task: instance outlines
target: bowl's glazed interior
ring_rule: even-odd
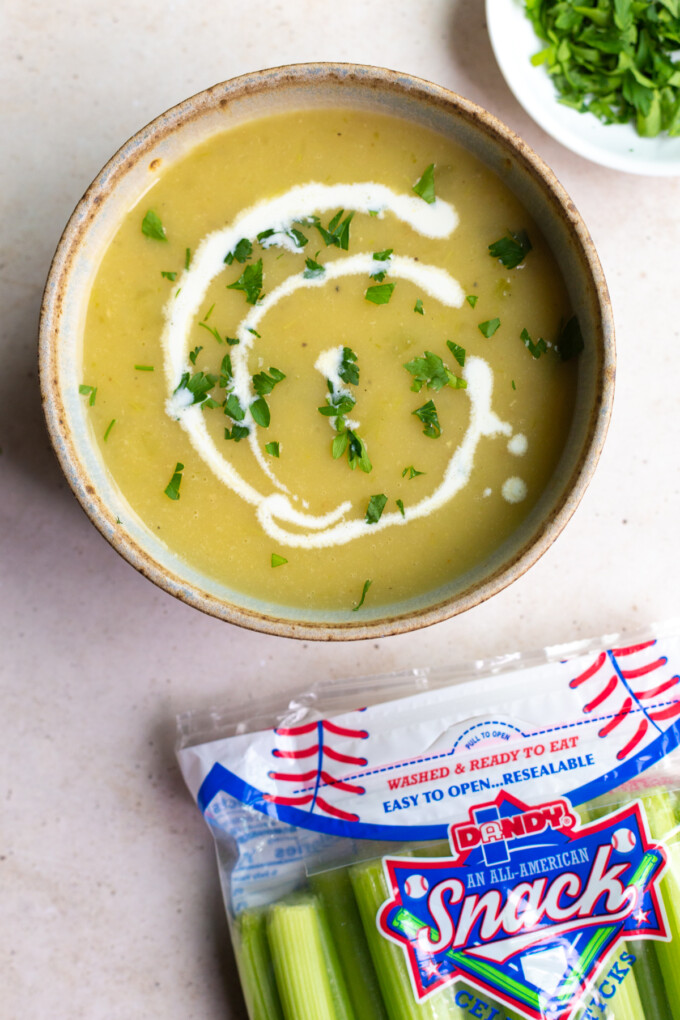
[[[592,242],[576,210],[548,168],[522,141],[485,111],[437,86],[397,73],[369,67],[319,64],[272,69],[214,86],[165,113],[131,139],[104,168],[76,208],[58,247],[45,291],[40,337],[41,377],[45,410],[51,437],[67,479],[90,518],[116,550],[146,576],[172,594],[205,612],[244,626],[284,636],[323,639],[358,639],[403,632],[443,620],[483,601],[521,575],[553,541],[577,506],[596,464],[604,439],[611,410],[614,370],[613,326],[606,287]],[[351,611],[300,610],[248,596],[194,569],[156,537],[131,510],[104,465],[90,431],[82,398],[78,394],[85,313],[94,274],[119,222],[150,185],[152,168],[171,163],[208,137],[241,122],[278,112],[311,107],[349,107],[394,115],[428,126],[463,146],[496,172],[531,212],[555,256],[586,339],[586,348],[580,358],[576,404],[571,430],[557,472],[524,523],[490,558],[468,573],[426,595],[386,607],[364,606],[360,615]]]

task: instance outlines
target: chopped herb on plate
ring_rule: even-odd
[[[547,345],[544,339],[540,338],[534,342],[531,337],[527,329],[524,327],[519,337],[535,359],[539,359],[542,353],[546,353],[547,349]]]
[[[288,560],[284,557],[275,553],[271,553],[271,567],[274,568],[288,563]]]
[[[174,282],[177,276],[177,272],[173,271],[161,271],[161,276],[169,281]]]
[[[395,285],[394,283],[382,283],[368,288],[365,293],[365,299],[377,305],[387,304],[390,301]]]
[[[148,365],[135,364],[134,366],[135,370],[143,372],[154,372],[154,366]]]
[[[273,441],[265,444],[265,449],[268,454],[276,458],[280,458],[280,445],[278,441]]]
[[[180,494],[179,490],[182,479],[182,473],[184,469],[184,465],[180,462],[177,462],[175,469],[170,481],[164,491],[166,495],[169,499],[176,500],[180,499]]]
[[[419,418],[424,425],[423,434],[431,438],[439,438],[442,432],[435,403],[431,400],[419,408],[413,411],[412,414]]]
[[[146,236],[150,238],[162,241],[167,241],[165,229],[158,215],[152,210],[148,210],[143,219],[141,227],[142,233]]]
[[[584,350],[584,342],[579,322],[576,316],[571,317],[561,331],[559,337],[556,343],[556,349],[562,361],[567,361],[579,355]]]
[[[348,347],[343,347],[341,362],[340,368],[338,372],[339,377],[347,384],[358,385],[360,376],[357,361],[357,355]]]
[[[478,300],[478,295],[471,294],[466,296],[466,301],[470,306],[470,307],[474,308]]]
[[[360,600],[357,605],[353,607],[353,611],[356,611],[360,609],[364,603],[367,593],[373,581],[369,579],[365,581],[363,586],[361,595]]]
[[[526,256],[532,249],[531,242],[526,231],[521,230],[517,232],[509,232],[507,236],[501,238],[488,246],[489,254],[494,258],[499,260],[505,268],[512,269],[521,264]]]
[[[434,181],[434,162],[428,166],[412,189],[416,194],[429,204],[433,204],[436,199]]]
[[[110,422],[105,431],[103,439],[106,443],[113,427],[117,423],[115,418],[110,421]]]
[[[308,279],[319,279],[325,276],[326,271],[324,266],[313,259],[308,257],[305,261],[305,268],[303,272],[303,278]]]
[[[225,264],[230,265],[235,261],[241,264],[245,263],[251,256],[253,251],[252,244],[247,238],[242,238],[236,245],[233,250],[228,253],[223,260]]]
[[[466,349],[452,341],[448,340],[446,343],[454,357],[460,366],[464,368],[466,356]]]
[[[234,283],[227,285],[227,289],[242,290],[245,294],[247,303],[255,305],[259,299],[262,289],[263,277],[262,258],[256,262],[246,265],[242,274]]]
[[[366,523],[371,524],[377,523],[381,517],[387,501],[387,497],[384,493],[370,496],[365,518]]]
[[[413,311],[418,314],[424,315],[423,303],[421,299],[417,299]]]
[[[418,357],[402,366],[415,378],[410,389],[415,392],[419,392],[425,384],[428,389],[440,391],[445,385],[455,389],[466,388],[467,384],[465,380],[456,376],[448,369],[439,356],[430,351],[426,351],[423,357]]]
[[[414,466],[410,465],[402,470],[402,478],[408,476],[409,481],[410,480],[418,476],[425,474],[425,472],[420,471],[416,470]]]
[[[501,325],[500,319],[496,317],[478,324],[478,328],[482,335],[488,338],[492,337]]]
[[[94,406],[96,400],[97,388],[86,384],[81,384],[79,387],[79,393],[82,395],[89,395],[89,400],[88,402],[90,406]]]

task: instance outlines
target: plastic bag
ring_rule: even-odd
[[[214,833],[224,897],[250,1020],[516,1020],[519,1016],[539,1020],[680,1020],[680,780],[680,636],[659,632],[634,642],[609,639],[549,649],[536,656],[513,655],[452,670],[423,670],[319,686],[277,711],[250,720],[219,711],[180,716],[178,757],[185,779]]]

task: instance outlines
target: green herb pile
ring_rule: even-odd
[[[654,137],[665,131],[672,136],[680,136],[680,42],[680,0],[548,0],[525,0],[526,12],[536,32],[548,45],[531,59],[534,65],[545,64],[560,96],[560,102],[581,112],[590,112],[607,124],[633,122],[640,136]]]

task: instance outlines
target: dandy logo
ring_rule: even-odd
[[[468,821],[450,828],[451,858],[384,858],[384,868],[391,896],[378,913],[378,927],[384,935],[404,948],[418,1001],[462,979],[533,1020],[567,1020],[574,1015],[585,991],[619,943],[630,938],[667,938],[666,923],[657,886],[667,858],[663,846],[651,840],[640,804],[636,802],[582,827],[567,801],[559,800],[537,805],[526,804],[503,792],[494,801],[471,808]]]

